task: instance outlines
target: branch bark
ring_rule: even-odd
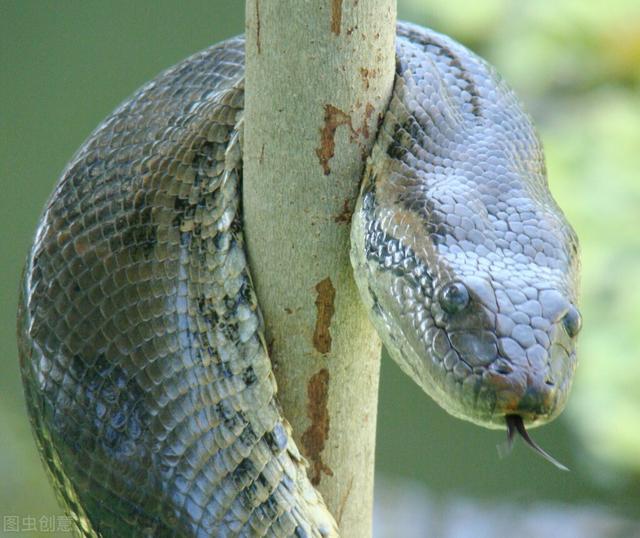
[[[358,190],[364,162],[369,153],[392,88],[395,59],[396,0],[361,2],[354,0],[246,0],[246,72],[243,197],[246,241],[255,284],[266,325],[266,335],[279,387],[279,398],[298,445],[308,460],[310,481],[321,491],[344,536],[370,536],[380,343],[359,300],[349,261],[350,220]]]

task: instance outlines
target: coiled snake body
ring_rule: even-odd
[[[244,252],[239,197],[242,172],[243,39],[238,36],[192,56],[144,86],[99,126],[70,162],[45,209],[25,269],[18,320],[20,362],[28,409],[39,450],[60,498],[81,534],[112,536],[333,536],[336,524],[306,476],[305,466],[275,400],[276,387],[263,337],[263,327]],[[451,39],[420,27],[400,23],[397,40],[397,70],[392,97],[367,164],[352,226],[352,263],[360,292],[391,355],[414,380],[452,414],[489,427],[535,425],[555,417],[564,405],[575,365],[575,338],[581,323],[575,307],[578,263],[576,237],[548,192],[543,158],[537,136],[513,94],[485,62]]]

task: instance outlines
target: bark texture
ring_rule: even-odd
[[[344,536],[370,536],[380,343],[359,300],[349,261],[350,220],[363,168],[392,88],[395,59],[394,43],[396,12],[395,0],[360,2],[356,0],[246,0],[246,82],[243,199],[247,245],[257,293],[266,322],[267,341],[275,367],[283,413],[292,424],[296,440],[309,462],[309,477],[323,495]]]

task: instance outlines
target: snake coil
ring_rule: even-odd
[[[27,406],[38,448],[58,495],[81,535],[91,536],[336,536],[336,524],[307,478],[305,464],[275,401],[276,387],[263,336],[263,326],[244,251],[239,192],[242,177],[243,37],[236,37],[194,55],[142,87],[99,126],[69,163],[44,210],[25,268],[18,317],[19,356]],[[392,95],[366,168],[352,226],[352,265],[361,296],[390,354],[421,387],[453,415],[493,428],[509,426],[509,435],[554,418],[565,404],[575,365],[575,339],[581,325],[576,303],[578,263],[577,238],[548,191],[542,150],[530,121],[507,86],[485,62],[451,39],[426,29],[403,23],[398,26],[396,75]]]

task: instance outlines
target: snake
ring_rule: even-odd
[[[277,388],[244,245],[241,202],[244,86],[244,37],[236,36],[195,54],[143,86],[98,126],[67,165],[42,214],[25,266],[18,308],[19,359],[27,409],[38,449],[58,498],[81,536],[338,536],[337,524],[306,474],[306,462],[278,405]],[[580,261],[577,236],[550,193],[542,147],[531,121],[513,92],[488,63],[453,39],[420,26],[399,22],[396,39],[396,71],[391,94],[364,170],[351,224],[351,263],[361,298],[389,354],[418,385],[450,414],[488,428],[507,429],[509,444],[517,432],[543,453],[525,431],[556,418],[566,403],[576,365],[576,338],[582,325],[577,303]]]

